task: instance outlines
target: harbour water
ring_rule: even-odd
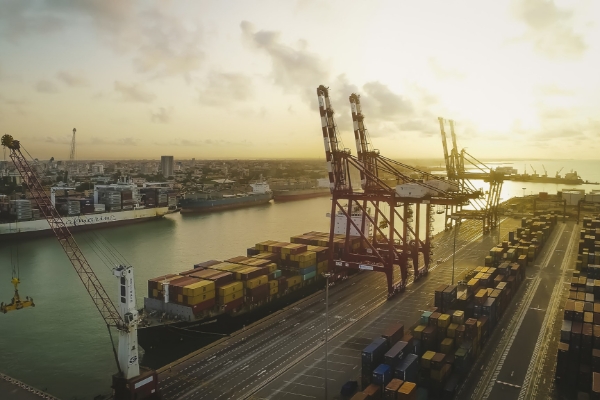
[[[12,297],[11,264],[18,260],[21,282],[20,295],[34,297],[36,307],[0,316],[0,371],[64,399],[90,399],[97,395],[109,393],[110,378],[116,367],[107,330],[80,281],[54,237],[50,237],[17,242],[0,242],[0,301],[8,302]],[[77,240],[107,290],[116,297],[116,283],[97,248],[97,244],[108,240],[135,269],[138,306],[142,304],[148,278],[189,269],[195,263],[212,259],[222,259],[245,254],[246,249],[257,242],[269,239],[288,240],[291,235],[314,230],[327,231],[329,227],[326,213],[330,211],[330,199],[324,197],[295,202],[266,204],[262,206],[203,215],[188,215],[172,214],[161,220],[75,235]],[[524,187],[527,195],[541,191],[553,192],[574,186],[514,182],[506,182],[501,197],[505,200],[513,196],[522,196]],[[574,166],[581,161],[559,161],[565,168],[576,169],[584,180],[600,181],[600,161],[591,161]],[[582,185],[575,187],[587,190],[600,189],[600,185]],[[549,174],[553,175],[559,167],[552,171],[550,162],[544,162]],[[435,222],[435,230],[439,231],[443,224],[441,219]],[[525,162],[520,161],[514,165],[522,171]]]

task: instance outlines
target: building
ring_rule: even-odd
[[[172,156],[161,156],[161,169],[162,175],[166,178],[168,178],[174,175],[174,157]]]
[[[92,174],[103,174],[104,172],[104,165],[102,164],[93,164],[91,167]]]

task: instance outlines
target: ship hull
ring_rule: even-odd
[[[63,217],[63,221],[71,232],[79,232],[138,223],[161,218],[169,212],[167,207],[161,207],[157,208],[153,208],[94,214],[89,214],[78,216],[69,216]],[[15,223],[8,223],[0,224],[0,238],[5,239],[17,239],[49,236],[54,233],[45,219],[30,221],[23,221]]]
[[[180,211],[182,214],[193,213],[207,213],[232,209],[250,207],[265,204],[270,202],[272,198],[271,194],[266,195],[256,195],[240,198],[229,198],[214,200],[193,200],[187,201],[183,199],[180,203]]]
[[[275,191],[273,196],[274,200],[280,202],[300,200],[313,198],[330,196],[330,190],[328,189],[326,190],[311,190],[305,191],[301,190],[279,191]]]
[[[144,359],[144,365],[155,368],[169,363],[194,351],[266,317],[270,314],[303,299],[320,290],[324,287],[324,281],[320,280],[255,308],[233,314],[223,314],[202,320],[190,321],[184,321],[138,328],[138,342],[145,352]]]

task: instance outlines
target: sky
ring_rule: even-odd
[[[443,157],[438,117],[455,120],[459,147],[480,158],[565,158],[598,159],[600,154],[600,28],[594,18],[600,14],[600,1],[510,0],[481,1],[383,0],[360,1],[280,0],[230,1],[0,0],[0,132],[18,138],[33,157],[67,159],[73,128],[77,129],[77,159],[153,159],[172,154],[176,159],[255,158],[324,158],[316,88],[321,84],[328,86],[342,141],[355,153],[348,95],[359,93],[366,125],[375,148],[390,159]]]

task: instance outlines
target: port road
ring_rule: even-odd
[[[322,398],[324,393],[324,351],[325,307],[323,294],[319,293],[303,300],[272,316],[264,319],[230,336],[229,339],[160,370],[160,389],[165,399],[221,399],[256,398],[293,399]],[[405,293],[387,302],[385,278],[383,274],[364,272],[329,290],[329,392],[332,398],[336,398],[342,384],[349,379],[357,379],[360,374],[360,353],[365,346],[381,334],[384,328],[396,322],[403,322],[408,326],[415,322],[423,309],[431,305],[435,288],[443,283],[450,284],[452,256],[453,232],[443,232],[435,237],[435,259],[442,262],[426,277],[409,286]],[[498,234],[481,236],[479,222],[467,221],[461,225],[457,241],[456,276],[465,270],[482,264],[482,254],[498,242]],[[501,227],[506,231],[515,227],[518,222],[508,219]]]
[[[575,222],[559,223],[533,266],[527,268],[527,277],[490,338],[483,353],[473,368],[457,397],[462,398],[505,400],[537,398],[537,394],[541,384],[549,384],[553,377],[543,377],[543,367],[547,354],[555,318],[559,307],[567,269],[571,267],[578,238],[578,229]]]

